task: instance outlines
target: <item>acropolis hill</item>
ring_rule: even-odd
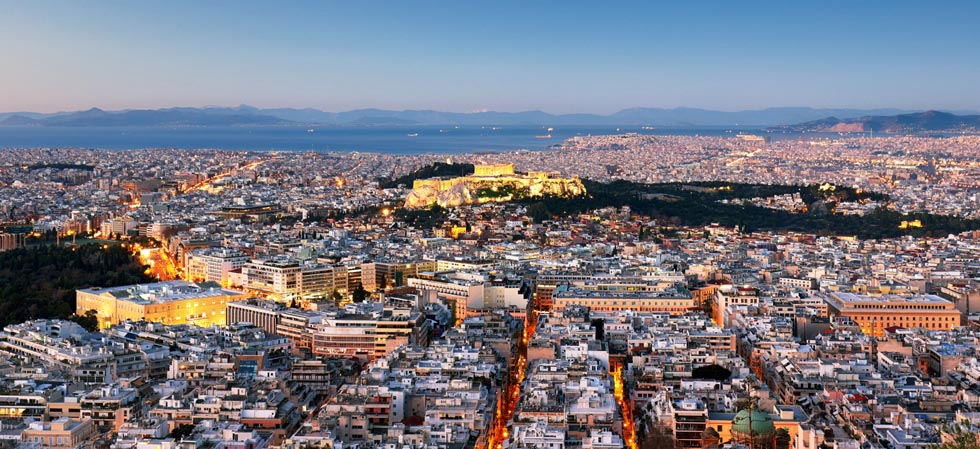
[[[579,178],[564,178],[556,177],[544,172],[530,172],[526,174],[516,174],[512,163],[500,163],[498,164],[476,165],[472,175],[454,178],[414,180],[412,191],[405,198],[405,208],[421,208],[437,204],[443,207],[453,207],[465,204],[480,204],[490,202],[504,202],[522,198],[550,195],[567,197],[585,194],[585,188]]]

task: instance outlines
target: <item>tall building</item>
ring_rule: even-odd
[[[425,261],[400,262],[388,261],[378,261],[361,264],[363,286],[366,290],[371,291],[381,288],[388,288],[406,285],[408,278],[418,277],[420,273],[436,271],[437,263],[433,260],[427,260]]]
[[[449,278],[432,279],[410,278],[407,284],[423,292],[435,292],[436,296],[446,303],[455,316],[457,323],[462,321],[466,316],[471,304],[474,304],[474,308],[481,308],[484,300],[484,283],[478,280]]]
[[[105,221],[101,224],[100,229],[101,234],[105,237],[112,235],[127,236],[132,231],[137,231],[140,223],[131,217],[120,217]]]
[[[326,297],[332,294],[339,286],[335,279],[337,273],[333,267],[312,262],[302,262],[290,257],[281,256],[270,260],[253,260],[244,264],[242,270],[244,281],[244,289],[266,295],[274,299],[283,300],[306,297]]]
[[[91,309],[97,312],[100,327],[104,328],[129,320],[136,321],[143,320],[168,324],[193,324],[204,327],[215,325],[226,325],[226,304],[248,298],[247,293],[222,288],[216,283],[195,283],[179,280],[149,284],[144,284],[107,288],[95,287],[76,291],[76,314],[83,315]]]
[[[751,287],[740,287],[726,284],[719,287],[715,293],[714,304],[712,308],[714,321],[723,325],[726,324],[725,310],[730,306],[745,305],[759,305],[759,293],[758,289]]]
[[[673,416],[673,435],[676,449],[687,448],[701,448],[703,436],[707,427],[708,413],[706,405],[700,400],[692,398],[685,398],[687,399],[671,401],[671,408]]]
[[[231,248],[207,248],[186,254],[185,271],[185,279],[195,282],[205,281],[218,283],[223,286],[230,286],[229,273],[242,267],[249,261],[249,257],[239,250]]]
[[[247,322],[252,324],[266,332],[272,334],[276,334],[280,323],[282,314],[287,308],[284,304],[277,302],[258,299],[253,298],[235,302],[227,303],[226,323],[229,324],[243,323]]]
[[[323,321],[324,315],[318,312],[299,309],[287,308],[280,313],[279,322],[277,329],[277,334],[291,339],[298,350],[306,352],[312,352],[312,335],[309,329]]]
[[[969,315],[980,311],[980,289],[976,283],[969,283],[957,282],[955,283],[948,283],[939,288],[938,295],[943,298],[952,301],[954,305],[962,314]]]
[[[428,346],[430,326],[426,317],[414,309],[392,308],[385,308],[381,314],[345,314],[323,319],[319,324],[311,325],[308,329],[312,339],[312,353],[320,355],[354,357],[370,361],[384,356],[399,346],[410,344]]]
[[[336,310],[325,312],[288,308],[274,301],[258,299],[250,299],[227,304],[229,323],[240,322],[249,322],[269,333],[274,333],[291,339],[298,350],[320,355],[351,357],[359,357],[365,360],[373,360],[383,356],[399,346],[407,344],[428,346],[431,327],[425,315],[413,307],[384,307],[376,303],[366,303],[354,306],[357,310]]]

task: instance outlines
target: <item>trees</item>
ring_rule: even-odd
[[[48,318],[68,319],[75,310],[75,290],[94,286],[108,287],[149,282],[154,280],[144,273],[145,269],[128,250],[118,245],[110,245],[104,249],[101,245],[90,244],[71,247],[51,245],[40,245],[0,252],[0,326],[25,321],[29,319]],[[84,314],[76,319],[91,326],[91,317],[86,318]]]
[[[708,298],[703,301],[701,305],[704,312],[709,318],[713,316],[714,306],[712,298]]]
[[[193,433],[195,426],[187,424],[181,424],[174,429],[169,435],[177,441],[180,441],[184,438],[189,436]]]
[[[934,445],[930,449],[980,449],[980,437],[975,433],[971,432],[969,428],[962,428],[959,424],[955,424],[942,431],[943,438],[944,442],[940,444]]]
[[[352,298],[353,302],[357,303],[361,303],[365,301],[369,294],[364,288],[362,284],[358,283],[352,292]]]
[[[785,428],[780,428],[776,431],[775,440],[775,449],[789,449],[792,440],[788,432]]]
[[[77,323],[89,331],[94,332],[98,330],[99,326],[97,310],[88,310],[82,315],[75,314],[69,317],[69,320]]]
[[[674,442],[671,429],[660,425],[652,425],[647,431],[645,437],[638,442],[641,449],[674,449]]]
[[[907,215],[884,208],[864,216],[833,214],[826,206],[826,201],[837,201],[830,197],[866,198],[887,202],[888,196],[838,187],[833,191],[821,191],[819,186],[772,186],[756,184],[736,184],[724,182],[705,182],[646,184],[627,181],[617,181],[606,184],[585,179],[583,183],[588,193],[574,198],[548,197],[526,197],[515,200],[528,205],[527,215],[537,222],[549,219],[554,215],[564,217],[608,207],[620,208],[627,205],[637,214],[671,223],[677,226],[701,226],[714,223],[727,227],[737,226],[745,233],[756,231],[778,230],[816,233],[824,235],[853,235],[863,238],[899,237],[904,235],[923,236],[944,236],[948,234],[980,229],[980,220],[920,213]],[[800,193],[806,204],[810,204],[812,213],[796,213],[750,205],[723,203],[722,200],[742,199],[773,196],[788,193]],[[899,228],[901,221],[911,222],[918,219],[922,227]],[[641,239],[649,236],[648,232],[641,232]]]
[[[595,330],[595,341],[604,341],[604,320],[600,318],[596,318],[591,321],[591,325]]]
[[[541,202],[537,202],[530,204],[527,208],[527,216],[537,223],[540,223],[544,221],[552,218],[552,213],[548,206]]]
[[[692,377],[696,379],[711,379],[721,381],[728,379],[731,376],[732,372],[726,368],[716,364],[711,364],[692,369]]]
[[[400,208],[395,211],[395,217],[398,221],[402,221],[416,228],[431,228],[441,225],[446,219],[448,210],[436,204],[434,204],[427,209],[412,209]]]

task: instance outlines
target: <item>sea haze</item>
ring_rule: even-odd
[[[541,126],[409,126],[256,126],[210,127],[64,127],[44,126],[0,127],[0,148],[76,147],[124,150],[146,148],[219,149],[259,151],[353,151],[398,154],[496,152],[524,149],[543,150],[574,136],[619,134],[629,132],[658,135],[734,135],[740,132],[769,135],[777,139],[791,134],[771,134],[758,128],[722,127],[704,127],[690,128],[670,127],[647,129],[637,126],[575,126],[556,127],[551,131]]]

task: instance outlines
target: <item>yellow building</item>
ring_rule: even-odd
[[[833,292],[824,299],[828,306],[828,311],[831,316],[843,316],[858,324],[863,333],[880,337],[884,335],[884,330],[889,327],[914,328],[922,328],[932,330],[947,330],[960,325],[961,315],[953,303],[936,295],[899,295],[889,294],[877,296],[862,295],[846,292]]]
[[[247,299],[248,295],[243,292],[221,288],[217,283],[196,283],[177,280],[156,283],[106,288],[95,288],[76,290],[76,314],[83,315],[90,310],[95,310],[98,316],[100,329],[129,320],[137,321],[142,320],[167,324],[193,324],[204,327],[215,325],[225,325],[226,303]]]
[[[83,443],[92,438],[96,431],[95,425],[91,419],[85,418],[78,420],[67,418],[59,418],[50,422],[33,422],[21,433],[21,441],[43,449],[70,449],[80,447]]]
[[[688,292],[671,288],[660,291],[623,291],[589,290],[559,286],[552,295],[552,310],[559,313],[572,306],[583,306],[594,312],[617,312],[627,310],[638,312],[650,312],[667,313],[671,315],[683,315],[698,307],[695,301]]]

